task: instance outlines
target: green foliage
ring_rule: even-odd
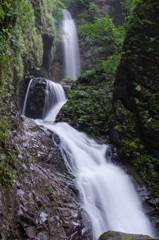
[[[126,162],[128,166],[130,166],[131,170],[130,171],[132,175],[134,175],[135,180],[140,184],[142,184],[142,186],[145,182],[149,188],[152,188],[157,194],[159,191],[159,173],[158,175],[159,167],[159,163],[157,157],[150,154],[144,144],[141,138],[137,135],[138,131],[137,122],[138,120],[135,114],[130,111],[129,111],[123,107],[121,103],[117,105],[116,106],[117,110],[116,111],[116,115],[117,113],[118,117],[114,123],[114,128],[118,133],[120,136],[122,144],[121,143],[120,150],[119,149],[120,153],[125,158],[128,160]],[[113,120],[114,122],[114,118],[113,116]]]
[[[89,67],[91,64],[91,69],[97,67],[101,65],[102,60],[107,60],[109,56],[111,56],[115,52],[116,56],[121,54],[122,47],[125,35],[125,30],[123,26],[115,26],[113,22],[113,19],[108,15],[104,16],[106,17],[101,18],[97,18],[94,23],[90,23],[82,25],[79,28],[80,38],[80,42],[81,48],[87,51],[87,55],[85,57],[85,62],[82,67],[85,69],[85,64],[87,67],[87,61]]]
[[[69,8],[73,14],[76,14],[76,18],[79,13],[79,8],[82,11],[94,11],[96,8],[95,4],[95,0],[61,0],[61,1],[67,9]],[[93,4],[95,5],[92,5]]]
[[[136,179],[141,183],[146,183],[148,187],[158,195],[159,189],[159,154],[158,150],[159,128],[159,111],[158,102],[159,96],[158,79],[159,73],[157,63],[159,58],[158,45],[159,27],[158,29],[159,16],[157,12],[159,9],[159,1],[145,1],[141,0],[139,1],[132,1],[132,12],[128,19],[130,21],[127,25],[127,34],[123,49],[123,54],[117,75],[117,79],[115,84],[116,88],[114,95],[114,105],[116,121],[114,123],[115,128],[121,141],[121,145],[119,150],[122,156],[126,157],[125,161],[133,170]],[[127,1],[127,3],[131,3],[131,1]]]
[[[89,4],[89,8],[88,9],[90,13],[93,17],[94,14],[95,16],[98,10],[98,6],[93,2],[92,2]]]
[[[97,69],[92,71],[88,71],[80,76],[78,80],[73,82],[71,90],[69,93],[68,98],[67,104],[65,105],[60,113],[57,118],[57,121],[67,121],[77,127],[93,136],[98,137],[107,135],[109,131],[111,123],[113,85],[116,72],[120,60],[120,56],[115,54],[106,61],[103,61],[101,65]]]
[[[30,0],[25,0],[27,1],[21,0],[10,0],[6,1],[4,0],[0,0],[0,20],[2,28],[2,29],[6,29],[9,27],[14,26],[14,25],[18,19],[19,21],[19,26],[20,24],[22,28],[27,27],[31,24],[33,16],[34,16],[31,5]],[[28,21],[30,18],[30,22]]]
[[[116,27],[113,22],[113,19],[108,15],[107,15],[103,18],[98,18],[94,23],[90,23],[82,25],[79,28],[79,32],[82,36],[85,39],[90,41],[89,45],[98,45],[103,47],[103,51],[105,51],[105,56],[107,53],[107,56],[111,54],[109,53],[108,55],[106,48],[108,45],[109,52],[111,48],[114,52],[116,52],[120,53],[122,49],[123,42],[125,37],[125,30],[123,26],[120,26]]]
[[[0,181],[1,189],[6,189],[13,184],[16,179],[16,173],[15,169],[16,161],[16,153],[12,146],[12,143],[10,137],[10,131],[14,128],[11,118],[17,110],[11,107],[15,106],[14,99],[15,92],[17,93],[19,88],[18,83],[25,77],[23,75],[34,74],[35,69],[40,69],[43,59],[43,49],[42,34],[50,34],[55,42],[57,33],[55,26],[55,21],[52,15],[53,14],[54,6],[60,11],[60,6],[64,7],[63,3],[59,0],[39,0],[37,3],[37,7],[34,6],[35,1],[29,0],[0,0],[0,77]],[[14,90],[12,86],[12,85],[14,85]],[[37,18],[39,21],[36,22]]]
[[[53,14],[53,16],[55,21],[58,26],[60,19],[61,21],[62,15],[61,8],[64,8],[62,9],[66,8],[66,5],[62,2],[64,1],[56,0],[46,0],[48,11],[49,11],[51,16],[50,17],[51,19]]]
[[[0,139],[0,182],[1,188],[7,189],[9,185],[15,184],[14,183],[16,179],[16,172],[13,166],[14,166],[16,159],[16,153],[14,149],[12,148],[11,141],[9,133],[9,131],[11,128],[11,123],[10,119],[11,107],[12,92],[12,88],[8,83],[4,82],[0,89]]]
[[[0,6],[0,22],[1,24],[4,20],[5,14],[2,4]]]
[[[121,1],[123,7],[125,11],[125,16],[127,20],[129,20],[129,16],[132,16],[133,12],[133,11],[140,2],[141,4],[143,0],[125,0]]]
[[[126,19],[130,14],[131,16],[132,12],[134,5],[134,1],[132,0],[124,0],[123,2],[122,0],[122,5],[125,11],[125,15]]]

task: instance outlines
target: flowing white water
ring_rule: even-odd
[[[104,231],[111,230],[139,234],[145,234],[153,237],[154,234],[150,223],[143,211],[140,200],[128,175],[126,175],[122,169],[111,163],[110,158],[106,158],[107,154],[108,146],[103,144],[101,145],[96,143],[93,139],[89,138],[86,134],[79,132],[66,123],[59,123],[55,124],[52,122],[55,118],[62,105],[66,102],[66,98],[62,88],[59,84],[48,81],[47,83],[44,115],[47,115],[43,118],[48,121],[36,120],[37,123],[46,127],[60,136],[60,142],[59,147],[63,155],[67,168],[75,177],[78,189],[79,188],[81,205],[88,215],[92,223],[93,235],[93,239],[96,240]],[[30,85],[29,84],[26,96],[26,105],[28,93],[29,94]]]
[[[67,99],[64,91],[61,85],[53,82],[49,80],[47,80],[46,94],[45,99],[45,103],[43,115],[43,119],[47,121],[55,121],[56,116],[61,108],[65,103]]]
[[[79,188],[81,205],[87,213],[92,223],[93,235],[93,240],[97,240],[98,238],[104,231],[111,230],[137,234],[145,234],[153,237],[154,233],[150,223],[143,211],[140,200],[130,179],[121,168],[113,164],[107,156],[108,146],[103,144],[97,144],[94,140],[89,138],[86,134],[79,132],[66,123],[60,123],[54,124],[52,123],[55,119],[58,112],[66,100],[62,87],[58,84],[48,81],[47,84],[44,113],[42,118],[47,121],[36,120],[37,124],[43,125],[60,136],[60,141],[59,147],[63,155],[67,168],[75,177],[78,189]],[[64,19],[63,24],[64,38],[65,51],[68,55],[64,61],[70,65],[66,66],[67,72],[67,76],[71,76],[75,80],[79,73],[74,70],[71,72],[74,67],[78,65],[76,58],[72,58],[72,53],[69,45],[75,46],[73,51],[76,51],[77,47],[72,36],[74,32],[75,27],[71,17],[67,11],[63,9]],[[29,84],[23,109],[25,109],[31,83]],[[67,41],[69,34],[73,39]]]
[[[74,21],[71,16],[71,15],[67,10],[63,9],[62,11],[63,15],[62,28],[62,39],[64,50],[65,68],[65,76],[66,78],[70,76],[73,80],[76,80],[78,75],[80,74],[80,57],[79,50],[78,39],[77,35],[76,28]]]
[[[112,163],[106,157],[106,153],[108,146],[97,144],[94,140],[89,138],[86,134],[79,132],[66,123],[56,123],[58,124],[43,123],[47,128],[59,135],[61,141],[59,146],[64,157],[65,163],[69,170],[75,177],[80,194],[81,204],[90,217],[93,229],[93,239],[96,240],[104,231],[111,230],[137,234],[145,234],[153,237],[154,234],[150,223],[143,211],[140,200],[128,175],[125,174],[123,170]]]
[[[32,78],[29,83],[25,97],[24,104],[23,105],[22,114],[25,115],[26,113],[26,109],[28,98],[29,93],[31,84],[33,80]]]

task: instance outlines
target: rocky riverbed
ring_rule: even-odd
[[[63,239],[89,239],[82,235],[82,229],[84,229],[80,208],[77,198],[78,192],[74,183],[73,177],[69,173],[66,168],[59,149],[54,145],[52,140],[53,134],[43,127],[37,126],[34,121],[23,116],[22,118],[21,124],[17,130],[12,132],[12,141],[18,153],[18,158],[16,164],[18,178],[13,188],[7,193],[1,195],[0,203],[1,207],[0,220],[1,224],[0,229],[2,239],[32,239],[37,240],[52,239],[56,240]],[[5,207],[3,204],[5,201]]]

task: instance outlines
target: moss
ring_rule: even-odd
[[[1,67],[0,71],[3,75],[11,73],[11,78],[14,79],[14,84],[15,90],[18,94],[19,84],[25,76],[32,75],[38,76],[43,65],[44,58],[44,53],[48,55],[49,60],[48,61],[47,71],[48,73],[53,61],[57,39],[57,32],[55,24],[56,22],[53,16],[53,3],[49,1],[45,0],[33,1],[29,0],[27,2],[23,0],[19,8],[16,2],[13,10],[10,10],[10,14],[18,14],[14,23],[14,25],[11,21],[5,30],[5,26],[3,26],[2,37],[0,48],[3,54],[0,59],[1,63]],[[50,49],[46,51],[43,37],[44,35],[52,38],[53,39],[50,46]],[[38,14],[39,20],[36,22]],[[9,69],[5,66],[9,65]],[[23,13],[25,10],[25,16]],[[17,12],[14,10],[17,9]]]
[[[12,0],[7,6],[7,2],[3,2],[4,11],[4,16],[1,20],[0,35],[0,50],[1,54],[0,59],[0,161],[1,159],[0,168],[0,184],[2,188],[1,191],[5,190],[9,186],[13,184],[16,178],[16,174],[14,170],[16,163],[16,151],[12,149],[12,145],[9,133],[16,128],[20,120],[19,115],[15,116],[17,110],[15,102],[17,96],[19,93],[19,84],[27,75],[37,75],[43,63],[43,57],[45,49],[43,49],[43,34],[51,36],[53,39],[52,44],[50,47],[50,52],[55,48],[55,42],[57,34],[55,23],[55,20],[52,14],[53,8],[53,4],[51,1],[43,0],[34,1],[28,0],[22,0],[20,5],[18,1]],[[35,20],[35,8],[36,8],[41,20],[39,22]],[[54,55],[50,53],[50,64]],[[15,117],[16,123],[14,120]]]
[[[127,34],[124,44],[123,51],[123,55],[118,70],[115,85],[113,110],[115,108],[115,113],[113,117],[114,121],[114,128],[121,140],[121,145],[120,152],[126,163],[132,167],[139,182],[146,182],[146,184],[158,194],[159,175],[158,177],[159,165],[158,161],[159,155],[158,149],[159,147],[159,109],[158,105],[159,97],[158,80],[159,73],[157,64],[159,57],[159,50],[158,40],[159,30],[157,26],[158,25],[159,17],[156,10],[159,9],[159,2],[157,1],[141,0],[137,5],[132,15],[129,19]]]
[[[102,69],[90,72],[89,72],[80,76],[80,78],[72,84],[72,89],[68,95],[68,103],[64,106],[62,111],[56,120],[70,121],[81,129],[87,132],[93,136],[102,136],[108,133],[109,125],[109,118],[111,111],[111,107],[112,107],[111,103],[112,91],[113,80],[108,78],[107,78],[105,70]]]
[[[110,240],[108,239],[115,240],[141,240],[145,239],[146,240],[151,239],[153,238],[143,235],[127,234],[126,233],[111,231],[109,231],[105,233],[100,236],[99,240]]]
[[[126,237],[122,240],[134,240],[136,238],[130,237]]]

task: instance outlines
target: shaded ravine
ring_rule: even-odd
[[[65,95],[61,94],[61,91],[58,91],[59,85],[49,81],[49,87],[46,91],[45,111],[46,117],[44,120],[35,120],[36,123],[45,127],[58,135],[60,139],[58,146],[63,156],[66,166],[72,175],[74,175],[77,186],[79,190],[79,200],[82,207],[87,213],[92,225],[93,235],[92,239],[96,240],[104,231],[111,230],[120,231],[128,233],[143,234],[154,237],[154,233],[150,223],[143,211],[140,200],[128,175],[126,175],[122,169],[113,164],[107,154],[108,146],[103,144],[101,145],[96,143],[93,139],[89,138],[86,134],[79,132],[66,123],[53,123],[54,120],[58,111],[54,112],[58,105],[59,109],[66,101]],[[48,96],[52,96],[57,101],[48,101]],[[86,226],[87,222],[85,222]]]
[[[66,123],[53,123],[62,105],[67,101],[63,90],[61,86],[50,81],[46,80],[47,85],[46,90],[43,116],[43,120],[35,120],[36,123],[45,127],[58,135],[60,140],[61,141],[54,141],[61,151],[65,164],[69,171],[75,178],[76,184],[79,191],[79,199],[81,206],[87,214],[92,226],[92,239],[95,240],[105,231],[111,230],[129,233],[142,234],[154,237],[154,232],[149,221],[144,213],[141,202],[129,177],[122,169],[112,163],[111,160],[110,154],[107,154],[109,147],[104,144],[100,145],[83,133],[79,132]],[[64,17],[63,24],[64,38],[66,37],[64,41],[65,60],[66,76],[70,76],[74,79],[76,79],[80,69],[70,74],[70,69],[74,69],[74,66],[80,66],[76,60],[78,58],[72,58],[73,54],[78,51],[77,39],[76,34],[76,30],[72,19],[69,13],[65,10],[63,10]],[[29,84],[24,106],[27,107],[27,98],[29,95],[29,89],[31,84]],[[84,222],[87,230],[88,220]],[[67,42],[67,37],[73,40]],[[25,113],[26,109],[23,109],[23,113]]]

